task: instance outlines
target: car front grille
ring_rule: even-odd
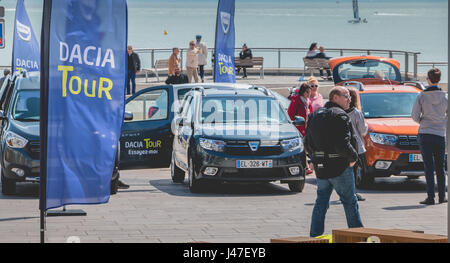
[[[252,150],[249,145],[249,141],[226,141],[226,152],[228,155],[239,156],[266,156],[279,155],[283,153],[279,141],[273,141],[261,142],[256,151]]]
[[[408,150],[419,150],[419,147],[418,136],[414,136],[400,135],[402,136],[398,136],[398,139],[397,146],[399,149]]]

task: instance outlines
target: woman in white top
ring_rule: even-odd
[[[317,43],[315,42],[313,43],[312,43],[309,49],[309,50],[306,55],[307,58],[311,57],[315,57],[317,54]]]

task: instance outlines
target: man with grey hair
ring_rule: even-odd
[[[0,87],[3,85],[4,81],[11,72],[9,69],[4,69],[4,76],[0,78]]]
[[[329,200],[332,193],[333,189],[337,192],[344,207],[348,228],[363,227],[359,213],[354,180],[353,167],[358,159],[357,148],[357,143],[349,116],[344,111],[349,108],[351,98],[348,89],[341,87],[336,87],[331,90],[329,97],[330,101],[326,103],[324,107],[317,110],[309,116],[307,124],[305,143],[305,149],[312,158],[317,178],[317,197],[313,211],[310,232],[310,237],[317,237],[324,233],[325,218],[327,210],[329,206]]]

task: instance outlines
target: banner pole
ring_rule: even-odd
[[[216,80],[216,73],[217,55],[217,37],[218,31],[217,33],[217,28],[219,25],[219,11],[220,1],[222,0],[218,0],[218,4],[217,11],[216,20],[215,37],[214,54],[213,61],[214,59],[213,72],[213,81],[215,84]]]
[[[47,181],[47,146],[48,124],[48,88],[49,66],[49,56],[50,34],[50,27],[52,0],[44,0],[43,5],[43,15],[41,37],[41,60],[40,83],[40,150],[41,154],[40,159],[40,201],[39,205],[40,211],[40,242],[45,244],[45,234],[46,222],[45,222],[47,203],[46,189]]]

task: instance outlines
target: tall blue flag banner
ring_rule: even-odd
[[[43,72],[48,70],[48,85],[42,83],[41,98],[46,96],[45,91],[47,87],[48,108],[46,113],[45,105],[41,105],[42,116],[41,125],[46,122],[47,131],[41,129],[41,140],[46,160],[41,159],[41,165],[46,168],[45,189],[45,210],[71,204],[97,204],[109,202],[110,187],[123,120],[127,65],[127,9],[126,0],[45,0],[51,2],[50,18],[44,18],[43,28],[47,23],[49,31],[43,31],[42,40],[47,46],[42,50],[49,55],[43,55]],[[45,82],[45,72],[41,73]],[[46,115],[49,120],[42,120]]]
[[[24,0],[17,0],[14,31],[13,54],[12,67],[13,71],[24,69],[29,72],[32,71],[40,71],[40,49],[39,44],[31,24],[27,13],[24,4]]]
[[[222,82],[235,83],[236,80],[234,54],[235,48],[235,27],[234,22],[235,4],[235,0],[219,0],[217,13],[216,28],[215,51],[214,82]]]

